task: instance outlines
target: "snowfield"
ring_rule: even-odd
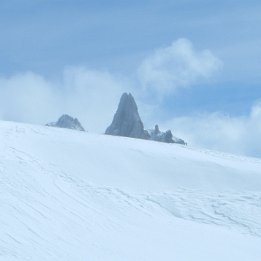
[[[0,260],[41,261],[158,261],[261,261],[261,160],[204,150],[195,149],[181,145],[93,134],[63,129],[0,121]]]

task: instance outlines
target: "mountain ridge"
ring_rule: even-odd
[[[120,99],[119,105],[113,118],[112,122],[106,130],[104,134],[116,136],[121,136],[133,138],[144,139],[168,143],[177,143],[185,145],[187,144],[181,138],[173,137],[173,135],[170,129],[165,132],[160,131],[158,125],[155,125],[155,130],[148,130],[144,129],[144,126],[138,111],[138,107],[136,103],[134,98],[131,93],[123,93]]]

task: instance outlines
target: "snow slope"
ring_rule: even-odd
[[[102,135],[97,135],[69,130],[0,121],[0,259],[5,261],[14,260],[61,261],[65,260],[82,261],[152,261],[156,260],[199,261],[261,261],[261,160],[190,148],[180,145]]]

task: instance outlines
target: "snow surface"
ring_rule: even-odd
[[[8,261],[19,260],[41,260],[106,261],[152,261],[156,260],[187,261],[261,261],[261,160],[204,150],[200,150],[180,145],[86,133],[68,130],[0,121],[0,260]]]

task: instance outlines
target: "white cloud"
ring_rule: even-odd
[[[154,113],[158,108],[158,103],[152,103],[150,98],[155,90],[164,94],[179,87],[191,86],[201,80],[209,77],[220,68],[221,62],[209,51],[196,52],[189,40],[181,39],[164,49],[160,49],[143,61],[139,69],[139,76],[145,86],[146,93],[141,93],[132,87],[137,81],[107,72],[76,67],[66,69],[60,78],[49,80],[42,76],[31,72],[17,74],[8,78],[0,76],[0,119],[42,124],[55,120],[62,114],[67,113],[78,118],[87,130],[102,133],[110,123],[122,93],[129,91],[133,93],[138,102],[142,118],[145,123],[159,123],[161,128],[172,128],[175,135],[185,139],[189,144],[229,152],[261,156],[261,103],[253,106],[250,114],[246,116],[236,117],[225,116],[217,113],[199,115],[192,117],[181,117],[162,123],[155,119]],[[139,100],[140,94],[143,99]]]
[[[0,119],[42,124],[47,122],[56,120],[61,114],[66,113],[79,118],[85,128],[91,131],[103,132],[111,120],[116,109],[120,97],[123,92],[131,91],[137,99],[139,95],[141,88],[135,88],[137,83],[137,76],[126,78],[109,72],[76,67],[72,67],[65,70],[62,76],[51,80],[33,72],[19,73],[8,78],[4,77],[0,77]],[[214,67],[217,67],[218,61],[209,51],[204,51],[200,53],[195,53],[190,42],[184,38],[173,43],[169,48],[159,50],[152,56],[144,60],[141,64],[139,72],[139,76],[143,78],[142,82],[157,83],[159,88],[167,88],[170,82],[174,82],[177,85],[186,85],[191,83],[197,76],[207,77],[214,71]],[[151,117],[150,113],[151,105],[139,102],[139,107],[145,112],[147,118]],[[146,94],[142,93],[143,97],[150,97],[151,89],[147,89]],[[178,70],[174,76],[171,75],[174,69]]]
[[[141,64],[138,71],[139,77],[142,84],[145,89],[151,89],[163,94],[167,92],[175,90],[177,88],[191,86],[204,79],[208,79],[210,77],[221,68],[222,62],[216,57],[209,50],[197,51],[194,49],[192,43],[186,39],[179,39],[171,44],[170,46],[156,50],[153,54],[146,58]]]
[[[172,127],[174,131],[174,134],[183,138],[191,145],[227,152],[252,156],[261,156],[261,103],[253,106],[249,115],[234,117],[216,113],[193,116],[194,117],[182,117],[174,119],[164,123],[164,126]]]
[[[51,109],[55,114],[56,109],[53,105],[58,103],[57,99],[59,99],[58,91],[53,84],[54,83],[49,82],[41,76],[30,72],[15,75],[9,78],[0,78],[0,114],[2,119],[9,120],[15,120],[26,121],[31,122],[37,119],[41,119],[44,115],[48,114],[50,104],[51,105]]]
[[[32,123],[43,124],[47,122],[56,120],[61,114],[66,113],[79,118],[86,129],[92,131],[103,132],[111,120],[122,92],[128,90],[128,84],[124,79],[115,76],[107,72],[96,71],[83,68],[70,68],[65,70],[61,79],[50,81],[39,75],[29,72],[15,75],[9,78],[0,78],[0,118],[4,120],[11,120]]]

